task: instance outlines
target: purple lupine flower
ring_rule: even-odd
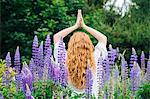
[[[47,48],[47,55],[46,56],[48,64],[48,79],[54,80],[53,79],[54,73],[52,60],[51,59],[51,54],[50,56],[51,52],[51,48],[49,48],[51,47]]]
[[[6,61],[5,69],[6,67],[6,69],[4,77],[3,75],[3,81],[2,79],[4,86],[6,84],[7,85],[9,81],[7,80],[9,72],[8,73],[8,69],[11,65],[11,61],[10,52],[8,52],[5,59]]]
[[[10,52],[8,52],[6,58],[6,68],[11,66],[11,61]]]
[[[26,99],[33,99],[35,98],[31,95],[31,91],[27,83],[26,85],[26,94],[25,92]]]
[[[140,75],[138,67],[138,63],[136,62],[135,61],[132,69],[131,67],[130,76],[130,88],[133,93],[133,96],[135,96],[135,93],[138,88],[140,84],[141,79],[140,81]]]
[[[58,47],[58,52],[57,59],[59,59],[55,61],[58,63],[60,71],[59,79],[59,83],[60,82],[62,86],[66,86],[67,82],[67,69],[65,67],[66,54],[65,43],[64,45],[63,40],[61,37]]]
[[[121,75],[124,82],[128,77],[128,65],[124,57],[125,56],[122,56],[121,63]]]
[[[14,67],[17,74],[21,73],[20,72],[20,67],[21,69],[20,65],[21,67],[20,58],[19,46],[17,46],[17,47],[14,58]]]
[[[32,57],[37,67],[38,63],[38,39],[36,35],[35,34],[32,46]]]
[[[97,70],[96,68],[97,72],[97,76],[98,82],[97,81],[98,85],[98,88],[100,88],[101,92],[104,88],[104,70],[102,64],[102,58],[99,58],[97,64],[97,68],[96,66]]]
[[[145,73],[145,56],[144,51],[142,51],[141,55],[140,59],[141,57],[141,68],[144,73]]]
[[[33,76],[26,63],[24,63],[23,66],[21,73],[22,81],[22,89],[25,94],[26,90],[26,85],[27,83],[30,89],[31,91],[32,89]]]
[[[111,74],[110,64],[108,59],[105,59],[107,60],[103,62],[106,62],[106,67],[104,68],[106,68],[104,76],[105,76],[105,80],[103,81],[108,82],[109,81]]]
[[[49,67],[50,63],[49,65],[50,58],[47,56],[49,55],[45,56],[44,63],[44,69],[43,73],[44,71],[43,76],[43,80],[47,80],[49,75],[48,74],[49,69],[51,69]]]
[[[54,79],[55,83],[59,83],[59,80],[60,76],[59,78],[60,74],[60,70],[59,66],[54,65]]]
[[[3,95],[0,93],[0,99],[4,99]]]
[[[44,50],[44,56],[49,55],[50,55],[51,58],[52,51],[51,46],[51,42],[50,35],[48,34],[45,41]]]
[[[66,69],[64,63],[60,63],[59,66],[60,64],[59,68],[60,66],[60,76],[59,74],[60,78],[59,81],[61,85],[65,87],[67,84],[67,77],[68,79],[67,75],[68,77],[67,72],[67,67]]]
[[[65,44],[63,43],[63,39],[61,37],[58,47],[58,52],[57,59],[59,59],[55,62],[60,63],[62,62],[65,63],[66,57],[66,53]]]
[[[137,57],[136,52],[134,48],[132,48],[132,55],[130,57],[130,65],[129,65],[131,69],[133,66],[134,62],[138,61],[137,60]]]
[[[111,67],[112,70],[112,66],[114,62],[113,61],[113,55],[112,50],[110,51],[108,51],[108,57],[109,63]]]
[[[92,94],[92,88],[93,84],[92,73],[90,69],[90,65],[88,63],[86,73],[86,80],[85,78],[86,83],[86,87],[85,91],[86,97],[90,99]]]
[[[20,84],[21,79],[20,70],[21,69],[20,65],[21,67],[20,58],[19,46],[17,46],[17,47],[14,58],[14,64],[15,72],[17,73],[15,77],[16,82],[17,86],[17,90],[19,90],[21,86],[21,82]]]
[[[38,50],[38,67],[37,65],[38,71],[38,75],[39,79],[42,79],[43,72],[44,62],[43,47],[43,42],[41,42],[41,43]]]
[[[36,67],[33,59],[32,57],[29,64],[29,68],[33,76],[34,79],[34,73],[35,75]]]
[[[51,61],[50,59],[48,70],[48,79],[54,80],[54,65]]]
[[[117,50],[115,49],[110,49],[112,50],[108,51],[108,57],[109,63],[111,67],[112,70],[113,68],[113,66],[115,62],[115,60],[117,57]]]

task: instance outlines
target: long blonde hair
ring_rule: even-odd
[[[89,63],[92,70],[95,70],[95,63],[93,55],[94,47],[88,35],[83,32],[75,32],[72,37],[71,37],[69,42],[68,45],[67,57],[66,61],[68,69],[68,78],[73,86],[80,90],[81,90],[85,88],[85,78],[87,66],[87,60],[89,60]]]

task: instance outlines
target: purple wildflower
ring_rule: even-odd
[[[50,58],[47,56],[49,55],[45,56],[44,63],[44,69],[43,73],[44,71],[43,76],[43,80],[47,80],[49,75],[48,76],[49,67],[50,63],[49,65]]]
[[[20,57],[19,46],[17,46],[17,47],[14,58],[14,65],[16,73],[19,74],[20,72],[20,65],[21,65],[20,61]]]
[[[86,97],[90,99],[92,94],[92,90],[93,82],[92,77],[92,73],[90,69],[90,65],[88,63],[86,73],[86,87],[85,91]]]
[[[128,65],[124,57],[125,56],[122,56],[121,65],[121,75],[124,82],[128,77]]]
[[[136,62],[137,61],[137,57],[136,52],[134,48],[132,48],[132,55],[130,57],[130,68],[132,68],[135,61]]]
[[[111,75],[111,71],[109,61],[107,58],[105,62],[106,62],[106,70],[104,76],[105,74],[105,81],[104,79],[105,82],[109,81]]]
[[[141,68],[144,73],[145,71],[145,56],[144,51],[142,51],[141,55],[140,59],[141,57]]]
[[[32,57],[29,64],[29,68],[33,76],[34,79],[34,72],[36,71],[36,67],[33,59]]]
[[[38,50],[38,64],[37,69],[38,67],[38,73],[39,79],[42,79],[43,72],[44,62],[43,49],[43,42],[41,42],[41,43]]]
[[[3,95],[0,93],[0,99],[4,99]]]
[[[49,55],[50,55],[51,58],[52,51],[51,46],[51,42],[50,35],[48,34],[45,41],[44,50],[44,56]]]
[[[132,69],[131,67],[130,78],[130,86],[131,90],[133,93],[134,96],[135,94],[135,93],[140,84],[140,72],[138,68],[138,63],[136,62],[135,61]]]
[[[59,81],[59,77],[60,79],[59,75],[60,77],[60,70],[59,66],[54,65],[54,79],[55,83],[58,83]]]
[[[32,46],[32,57],[37,67],[38,63],[38,39],[36,35],[35,34]]]
[[[32,89],[33,76],[26,63],[24,63],[23,66],[21,73],[22,79],[22,86],[23,92],[26,92],[26,85],[27,83],[30,89],[31,91]]]
[[[57,57],[58,60],[56,60],[57,63],[61,63],[61,62],[65,63],[66,56],[66,52],[65,45],[62,38],[61,37],[58,47],[58,56],[57,54],[58,59]]]
[[[31,95],[31,91],[27,83],[26,85],[26,94],[25,92],[26,99],[33,99],[35,98]]]
[[[65,87],[67,84],[67,75],[68,77],[67,73],[67,69],[65,67],[64,63],[60,63],[60,67],[59,65],[60,69],[60,76],[59,74],[60,78],[59,81],[60,79],[60,84]]]
[[[2,80],[4,85],[7,84],[8,84],[8,78],[7,80],[8,76],[8,73],[9,75],[8,69],[11,65],[11,61],[10,52],[8,52],[5,59],[6,61],[5,69],[6,67],[6,69],[4,77],[3,75],[3,80]]]
[[[115,49],[110,49],[112,50],[108,51],[108,57],[109,63],[111,67],[112,70],[113,68],[113,66],[115,62],[115,60],[117,57],[117,50]]]
[[[21,86],[19,85],[21,85],[20,81],[21,81],[20,69],[21,69],[20,65],[21,65],[20,61],[20,57],[19,46],[17,46],[16,52],[14,58],[14,67],[17,74],[16,74],[15,78],[17,86],[17,90],[19,90]]]
[[[11,61],[10,52],[8,52],[6,58],[6,68],[11,66]]]
[[[102,64],[102,58],[99,58],[97,64],[97,70],[96,68],[97,72],[97,76],[98,82],[97,81],[98,85],[98,89],[99,87],[102,91],[104,87],[104,70]]]

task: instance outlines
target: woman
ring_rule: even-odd
[[[96,65],[98,58],[102,57],[104,59],[107,55],[107,51],[106,47],[107,41],[107,37],[98,31],[85,25],[81,12],[81,10],[78,10],[77,20],[75,25],[68,28],[62,30],[55,34],[53,38],[54,40],[54,54],[55,60],[57,63],[57,58],[58,44],[60,40],[60,38],[64,38],[65,37],[70,33],[77,29],[78,28],[82,28],[89,32],[92,35],[98,40],[98,44],[94,47],[88,35],[82,32],[75,32],[71,38],[68,44],[68,48],[67,52],[66,63],[68,70],[68,82],[76,92],[84,92],[85,86],[85,74],[87,67],[87,63],[89,63],[91,71],[92,71],[93,79],[93,83],[92,92],[97,98],[98,96],[98,91],[96,77]]]

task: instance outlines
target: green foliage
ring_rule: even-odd
[[[5,73],[5,69],[6,71],[5,66],[5,60],[0,59],[0,77],[2,77]]]
[[[137,91],[137,95],[136,98],[139,99],[148,99],[150,96],[150,83],[145,83],[141,85]]]
[[[5,60],[0,59],[0,90],[2,86],[2,78],[5,73],[6,68],[5,67]]]

